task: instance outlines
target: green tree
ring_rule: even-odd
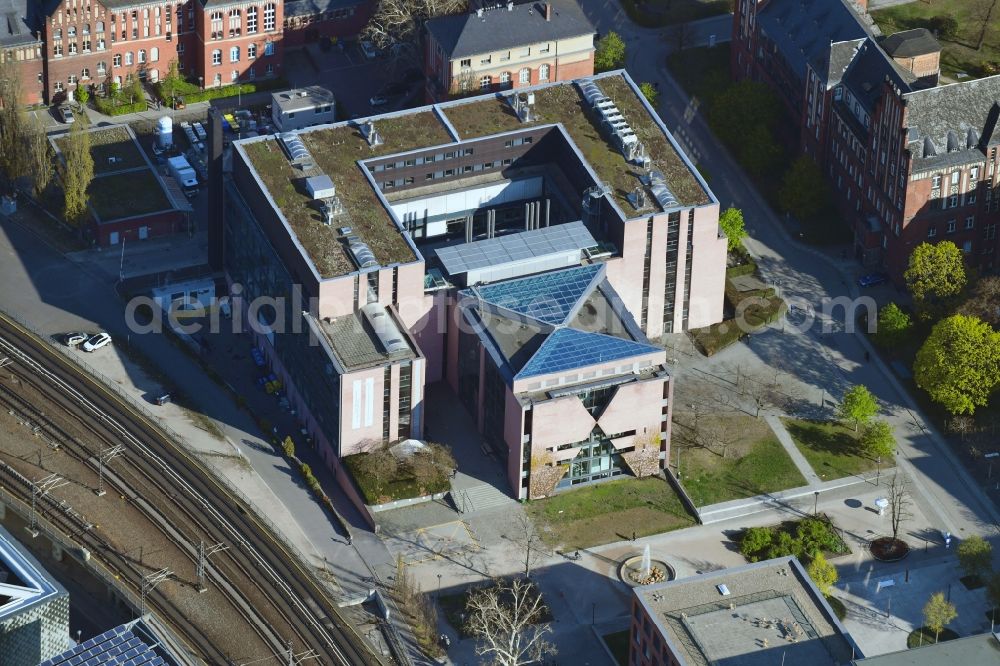
[[[803,546],[801,541],[797,539],[787,532],[779,531],[776,536],[770,547],[766,551],[766,559],[771,559],[793,555],[801,559],[803,555]]]
[[[748,136],[753,128],[762,127],[769,131],[775,129],[780,115],[780,103],[771,90],[764,84],[747,80],[743,80],[727,88],[714,99],[708,114],[709,123],[714,133],[729,146],[738,148]]]
[[[75,99],[82,107],[86,106],[86,105],[90,98],[90,94],[86,86],[78,84],[74,94]]]
[[[860,440],[861,448],[870,458],[889,458],[895,454],[896,448],[896,442],[892,427],[887,421],[879,419],[866,424],[862,430]]]
[[[946,307],[949,300],[960,294],[967,282],[967,278],[961,250],[952,241],[943,241],[936,244],[922,243],[914,249],[910,257],[908,266],[904,274],[904,279],[922,316],[929,317],[936,310]]]
[[[801,544],[802,554],[808,558],[813,558],[817,553],[828,552],[834,553],[843,552],[845,547],[841,539],[827,521],[817,518],[803,518],[796,527],[796,538]]]
[[[642,94],[647,99],[651,106],[656,107],[659,96],[659,92],[653,84],[649,82],[642,82],[639,87]]]
[[[67,222],[78,225],[85,219],[87,211],[87,190],[93,178],[94,172],[94,164],[90,150],[90,135],[86,130],[85,121],[82,117],[73,124],[63,146],[63,160],[61,164],[60,174],[65,198],[64,205],[64,216]]]
[[[876,399],[864,385],[855,385],[846,392],[842,401],[838,408],[838,415],[842,420],[853,422],[855,427],[855,433],[859,430],[860,426],[868,422],[878,411],[878,405]]]
[[[828,595],[830,588],[838,581],[838,575],[835,567],[828,562],[822,553],[817,553],[807,568],[807,572],[817,587],[824,595]]]
[[[749,174],[758,178],[765,178],[774,173],[780,166],[783,154],[780,146],[774,136],[774,131],[762,125],[751,128],[737,147],[736,152],[740,163]]]
[[[0,58],[0,174],[9,184],[24,174],[23,154],[20,148],[24,131],[24,116],[21,111],[21,90],[19,73],[13,59]]]
[[[979,578],[991,570],[992,566],[992,545],[979,535],[972,535],[963,540],[957,547],[957,555],[960,565],[968,576]]]
[[[767,527],[752,527],[745,530],[740,543],[740,552],[748,561],[753,562],[757,561],[761,552],[770,547],[774,536],[773,531]]]
[[[737,249],[741,246],[743,240],[747,235],[744,218],[741,210],[734,207],[730,207],[725,210],[719,218],[719,224],[722,230],[726,234],[728,241],[728,250],[731,252]]]
[[[295,446],[294,442],[290,436],[286,436],[282,443],[282,449],[286,457],[291,458],[295,457]]]
[[[907,335],[912,327],[912,321],[909,315],[895,303],[889,303],[881,308],[878,315],[877,324],[874,339],[877,344],[886,349],[893,349],[905,342]]]
[[[926,391],[934,401],[940,404],[952,414],[973,414],[977,407],[985,406],[993,392],[1000,386],[1000,333],[995,332],[989,325],[975,317],[954,315],[937,323],[917,354],[914,366],[914,378],[917,385]]]
[[[946,600],[943,592],[939,592],[933,594],[923,609],[924,624],[933,631],[935,632],[935,642],[937,642],[940,632],[952,621],[956,618],[958,614],[954,605]]]
[[[829,185],[821,170],[814,160],[806,155],[798,157],[784,176],[778,195],[781,208],[802,222],[817,215],[831,204],[831,198]]]
[[[49,141],[45,128],[41,121],[32,116],[26,122],[24,141],[24,157],[28,174],[31,178],[34,192],[37,197],[47,188],[52,176],[52,165]]]
[[[597,41],[594,59],[594,67],[596,72],[602,72],[622,68],[625,63],[626,47],[625,43],[618,33],[612,31]]]
[[[169,64],[167,73],[161,81],[160,85],[160,89],[162,93],[164,103],[169,105],[173,97],[176,93],[176,89],[181,80],[177,60],[171,60]]]

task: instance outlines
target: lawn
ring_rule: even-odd
[[[88,194],[91,205],[102,222],[171,209],[171,205],[156,175],[148,168],[119,174],[97,177],[91,183],[88,189]]]
[[[807,483],[774,435],[765,435],[746,446],[742,452],[734,448],[724,457],[718,453],[704,448],[683,449],[681,456],[682,484],[696,506],[701,507],[717,503],[803,486]]]
[[[95,176],[125,170],[148,166],[138,147],[132,139],[125,127],[119,126],[114,126],[106,128],[100,128],[89,132],[90,150],[94,165]],[[68,139],[68,134],[55,139],[56,144],[63,150]]]
[[[668,482],[659,477],[640,479],[628,477],[566,491],[545,499],[529,502],[527,509],[549,546],[561,546],[567,549],[579,549],[631,538],[633,534],[642,537],[687,527],[695,523]]]
[[[981,51],[976,48],[984,22],[977,10],[985,4],[979,0],[949,0],[935,3],[912,2],[870,12],[876,23],[885,34],[922,27],[934,30],[938,25],[938,19],[947,16],[953,17],[957,23],[955,34],[945,37],[938,30],[938,41],[942,44],[941,67],[943,75],[955,80],[957,72],[965,72],[969,77],[976,78],[997,73],[996,67],[1000,67],[1000,7],[996,8],[985,33],[985,39]]]
[[[630,630],[625,630],[605,635],[602,638],[619,666],[628,666]]]
[[[813,421],[789,418],[783,418],[782,420],[798,448],[821,479],[827,480],[856,475],[877,469],[877,461],[859,453],[857,435],[852,428],[836,422],[824,421]],[[883,460],[882,468],[891,468],[894,464],[894,460]]]

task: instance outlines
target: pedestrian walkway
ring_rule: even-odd
[[[764,418],[795,465],[811,487],[817,487],[821,485],[822,481],[799,450],[778,415],[771,413],[767,413]]]

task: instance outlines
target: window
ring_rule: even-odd
[[[257,44],[249,44],[247,47],[247,55],[248,59],[255,59],[257,56]]]
[[[213,78],[213,86],[216,87],[220,87],[222,84],[222,76],[220,73],[216,73]]]
[[[102,61],[97,64],[97,76],[106,76],[106,62]]]
[[[222,60],[222,54],[221,50],[217,49],[212,51],[212,65],[216,66],[221,64]]]
[[[508,51],[500,55],[500,61],[503,62],[509,61],[511,56],[511,53],[512,52]]]
[[[978,180],[979,176],[979,166],[975,166],[970,169],[970,179],[973,180]]]
[[[239,76],[239,72],[236,70],[232,70],[231,75],[231,80],[234,82],[238,80]]]
[[[154,47],[150,50],[149,62],[157,62],[159,59],[159,53],[158,48]]]
[[[542,53],[549,53],[550,51],[550,45],[551,44],[547,43],[540,47],[539,52]]]
[[[519,83],[524,84],[530,83],[530,68],[522,68],[519,73]]]
[[[462,59],[460,63],[461,68],[470,68],[471,66],[471,59],[467,58],[468,59]]]
[[[133,64],[133,53],[131,52],[126,52],[125,55],[125,60],[124,62],[125,66],[132,66]]]
[[[273,65],[269,63],[269,64],[266,65],[265,70],[266,74],[269,75],[273,73]]]
[[[255,34],[257,31],[257,19],[258,11],[256,7],[251,7],[247,9],[246,23],[247,33],[250,34]]]
[[[81,79],[85,80],[90,78],[90,72],[89,68],[84,67],[81,72]]]
[[[138,50],[138,64],[145,64],[147,61],[147,52],[143,49]]]
[[[120,54],[115,54],[113,57],[113,67],[117,68],[122,66],[122,55]]]
[[[235,32],[241,30],[241,17],[239,9],[231,9],[229,13],[229,28],[231,35]]]
[[[216,11],[211,14],[211,30],[213,38],[219,38],[220,34],[222,30],[222,12]]]
[[[539,69],[539,77],[540,81],[549,81],[550,67],[548,64],[542,64]]]
[[[486,89],[490,87],[491,83],[491,78],[489,75],[485,75],[481,78],[480,83],[481,89]]]
[[[966,196],[966,204],[969,205],[975,204],[977,200],[977,196],[974,191],[970,191]]]
[[[955,171],[951,173],[951,179],[950,181],[952,185],[957,185],[959,182],[960,176],[960,172],[956,171]]]
[[[230,62],[239,62],[240,58],[240,47],[236,46],[235,47],[231,47],[230,52]]]
[[[528,47],[524,49],[520,52],[520,57],[529,57],[531,54],[531,49],[532,48]]]
[[[481,59],[481,65],[490,65],[492,60],[492,56],[488,56],[486,57]]]
[[[956,221],[954,220],[949,220],[947,223],[946,233],[950,234],[955,232],[956,228]]]
[[[965,219],[965,229],[969,230],[974,228],[975,220],[974,216],[970,216]]]
[[[82,34],[85,35],[89,35],[90,33],[90,25],[88,24],[84,24],[82,28]]]
[[[98,38],[97,43],[97,49],[98,51],[102,51],[106,49],[106,42],[104,38]]]
[[[77,83],[77,79],[76,75],[70,74],[72,75],[68,75],[68,85],[74,85]]]
[[[53,47],[53,55],[56,57],[61,57],[63,54],[63,48],[61,44],[55,44]]]
[[[76,36],[77,32],[77,31],[75,26],[69,26],[67,29],[67,33],[68,37],[72,38]]]
[[[928,230],[928,238],[932,238],[937,236],[937,231],[936,227],[930,227]]]
[[[53,34],[53,39],[62,39],[62,30],[60,29],[56,29]]]
[[[64,89],[63,85],[61,81],[56,81],[54,85],[54,89],[56,93],[62,92]]]
[[[77,45],[75,42],[71,42],[69,45],[68,53],[71,55],[75,55],[77,52]]]
[[[82,52],[87,53],[91,51],[91,41],[88,37],[82,40]]]
[[[177,53],[182,55],[185,51],[184,44],[182,43],[178,43],[177,46]]]
[[[265,42],[264,56],[270,56],[274,55],[274,46],[273,42]],[[273,71],[273,65],[268,65],[268,72]]]
[[[510,73],[508,72],[502,72],[500,75],[500,83],[503,84],[508,84],[510,81]]]
[[[270,3],[265,5],[264,10],[264,31],[273,31],[275,28],[275,4]]]
[[[958,195],[952,195],[949,199],[949,207],[954,207],[958,205]]]

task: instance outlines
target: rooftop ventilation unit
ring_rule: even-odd
[[[344,237],[351,255],[358,267],[363,269],[377,267],[379,266],[370,247],[356,236],[350,236]]]
[[[296,166],[303,170],[315,168],[315,163],[311,155],[297,134],[293,133],[284,133],[279,135],[279,139],[291,162]]]
[[[645,163],[647,159],[644,147],[620,111],[611,99],[606,97],[594,81],[578,81],[577,85],[588,104],[599,118],[601,127],[612,137],[625,158],[630,162]]]
[[[535,100],[535,96],[533,92],[515,93],[509,96],[508,100],[517,116],[521,122],[530,122],[538,120],[534,109]]]
[[[380,145],[384,142],[373,121],[367,121],[362,127],[362,131],[371,148],[374,148]]]
[[[312,199],[317,200],[330,198],[336,196],[336,190],[331,178],[326,174],[310,177],[306,179],[306,188]]]
[[[345,212],[344,207],[338,197],[334,196],[329,198],[323,199],[319,202],[318,209],[321,215],[322,222],[328,226],[332,226],[336,218]]]
[[[369,303],[360,309],[382,346],[388,354],[392,354],[409,351],[409,347],[402,334],[390,315],[380,303]]]
[[[653,195],[656,199],[662,209],[665,210],[678,207],[680,204],[676,197],[668,187],[664,175],[658,170],[649,171],[647,178],[647,183]]]

